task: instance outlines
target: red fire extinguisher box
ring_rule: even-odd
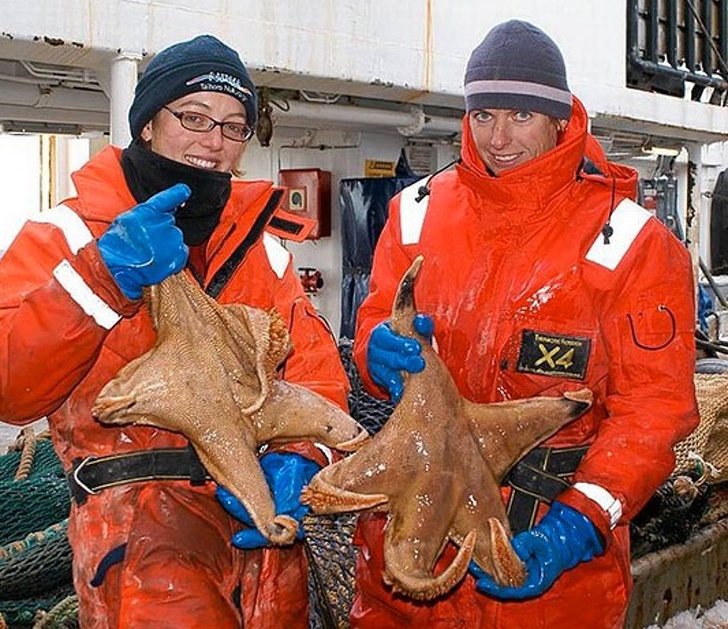
[[[317,168],[311,169],[285,169],[279,171],[279,184],[286,189],[282,206],[287,211],[298,214],[315,221],[316,225],[308,237],[310,239],[314,239],[331,236],[331,173]]]

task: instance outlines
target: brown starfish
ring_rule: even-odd
[[[259,446],[271,442],[310,439],[346,452],[356,449],[368,436],[365,430],[345,412],[321,396],[303,387],[274,378],[275,369],[290,351],[289,336],[284,322],[278,314],[242,305],[221,305],[208,296],[182,272],[148,289],[145,294],[157,333],[156,345],[147,353],[125,366],[100,392],[92,411],[96,418],[107,424],[145,424],[181,433],[189,439],[209,473],[243,503],[260,532],[274,544],[290,544],[296,536],[297,524],[293,518],[277,514],[256,455]]]
[[[414,599],[429,600],[446,593],[464,577],[471,559],[503,585],[520,585],[525,577],[525,569],[509,543],[510,531],[499,486],[508,469],[527,452],[591,405],[591,391],[583,389],[560,398],[544,397],[488,404],[475,404],[461,397],[451,375],[427,339],[418,335],[411,325],[415,314],[414,282],[423,259],[419,255],[401,281],[392,312],[391,327],[400,334],[419,338],[426,367],[420,374],[406,374],[403,396],[385,426],[355,454],[318,472],[302,495],[303,502],[310,505],[314,513],[331,513],[373,508],[390,512],[384,536],[385,581],[396,590]],[[433,576],[433,569],[448,539],[460,546],[456,558],[439,576]]]

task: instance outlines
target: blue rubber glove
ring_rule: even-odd
[[[385,321],[377,325],[371,333],[367,348],[367,368],[370,376],[374,382],[388,391],[393,402],[400,402],[404,386],[402,377],[399,371],[404,370],[411,373],[419,373],[424,369],[425,363],[421,355],[421,346],[418,340],[411,337],[401,336],[393,331],[389,322]],[[434,330],[434,322],[430,316],[421,313],[416,315],[413,320],[413,325],[416,331],[430,341]]]
[[[317,463],[294,453],[271,453],[263,456],[259,461],[274,499],[276,515],[285,514],[299,521],[297,539],[301,540],[304,536],[303,527],[299,524],[310,508],[300,502],[301,490],[321,468]],[[232,545],[242,549],[252,549],[270,546],[270,542],[259,532],[245,507],[225,487],[217,486],[216,497],[228,513],[249,527],[238,532],[232,538]]]
[[[176,184],[154,196],[117,217],[97,242],[100,253],[121,291],[130,299],[139,299],[142,295],[142,287],[159,283],[168,276],[178,272],[186,265],[189,250],[183,241],[182,231],[175,226],[175,210],[190,197],[191,191],[186,184]]]
[[[514,537],[512,545],[516,553],[526,566],[527,574],[525,583],[520,587],[505,587],[497,585],[491,576],[482,571],[475,563],[471,562],[469,571],[477,580],[476,586],[479,592],[500,600],[521,600],[538,597],[551,587],[561,574],[581,562],[590,560],[603,552],[603,546],[598,532],[589,519],[577,510],[558,502],[554,502],[549,510],[535,527]]]

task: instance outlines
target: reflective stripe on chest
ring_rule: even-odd
[[[596,239],[587,253],[586,259],[611,270],[615,270],[649,219],[652,215],[649,211],[629,199],[624,199],[619,203],[610,216],[609,222],[613,232],[607,243],[601,233]]]
[[[405,245],[418,243],[420,239],[423,224],[429,201],[429,193],[418,200],[419,190],[423,184],[421,180],[408,186],[401,191],[400,196],[400,225],[402,236],[402,244]]]

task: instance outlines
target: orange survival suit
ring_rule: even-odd
[[[156,339],[147,308],[122,296],[101,258],[95,241],[118,214],[136,205],[122,174],[119,149],[108,147],[72,176],[79,195],[27,222],[0,262],[0,419],[20,426],[47,414],[56,450],[66,470],[83,458],[187,446],[181,435],[149,427],[107,427],[93,420],[89,409],[101,388],[125,364],[149,350]],[[241,551],[231,546],[230,537],[243,526],[228,515],[215,498],[215,483],[196,480],[133,482],[108,488],[73,502],[68,533],[74,553],[74,584],[79,597],[81,627],[90,628],[175,627],[208,629],[308,627],[307,564],[300,544],[285,549]],[[289,228],[285,238],[305,237],[302,224],[278,218],[276,207],[282,193],[266,181],[232,182],[232,193],[215,231],[198,256],[205,257],[205,286],[222,303],[240,302],[265,309],[275,308],[288,322],[294,349],[279,373],[283,378],[304,385],[346,408],[347,381],[332,335],[303,292],[287,251],[270,234],[276,224]],[[312,443],[289,444],[285,448],[326,464],[326,458]],[[82,295],[83,307],[69,295]]]
[[[462,161],[455,170],[436,175],[427,184],[430,193],[417,203],[422,181],[401,192],[390,204],[389,217],[376,247],[369,293],[358,313],[354,359],[369,389],[378,390],[366,373],[366,347],[372,328],[389,317],[397,284],[417,253],[425,256],[415,289],[418,310],[434,317],[436,345],[464,397],[479,403],[543,395],[552,396],[587,385],[595,394],[592,408],[546,442],[552,448],[589,447],[572,480],[602,487],[616,500],[614,514],[569,484],[557,499],[587,515],[607,540],[606,553],[563,574],[543,596],[523,602],[500,602],[476,592],[470,575],[451,593],[431,603],[420,604],[392,594],[382,581],[382,533],[386,515],[362,515],[354,542],[360,546],[355,603],[351,616],[353,627],[572,628],[622,627],[631,587],[628,523],[674,468],[673,445],[692,431],[698,420],[693,385],[694,359],[695,293],[689,252],[660,222],[633,201],[636,178],[633,170],[607,162],[594,138],[588,134],[586,111],[575,98],[572,117],[556,148],[495,178],[486,172],[472,139],[467,115],[464,119]],[[454,555],[451,543],[439,562],[448,564]]]

